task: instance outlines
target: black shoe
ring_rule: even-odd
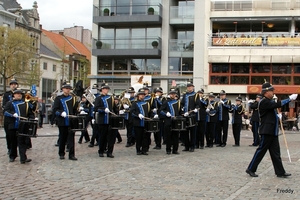
[[[73,156],[68,158],[70,159],[68,160],[73,160],[74,161],[79,160],[75,157]]]
[[[217,147],[222,147],[222,144],[218,144],[218,145],[215,146]]]
[[[211,146],[207,145],[204,147],[208,148]]]
[[[142,155],[142,152],[137,152],[137,155]]]
[[[189,149],[184,149],[181,151],[189,151]]]
[[[194,152],[194,149],[190,149],[189,152]]]
[[[207,147],[212,148],[213,148],[213,145],[210,145]]]
[[[239,147],[241,145],[234,144],[236,145],[231,145],[234,147]]]
[[[89,141],[91,140],[87,140],[87,141],[84,142],[86,143],[91,142]]]
[[[60,146],[58,145],[60,144],[55,144],[56,147]]]
[[[168,151],[169,152],[165,152],[169,155],[172,153]]]
[[[66,158],[64,156],[60,156],[61,161],[62,160]]]
[[[99,153],[99,157],[104,157],[103,153]]]
[[[253,172],[248,169],[246,171],[247,175],[248,174],[252,177],[258,177],[257,173],[256,175],[255,172]]]
[[[121,143],[123,141],[121,140],[116,143]]]
[[[23,164],[33,161],[31,159],[27,159],[24,161],[20,161],[21,164]]]
[[[248,146],[255,147],[259,145],[257,145],[252,144]]]
[[[107,154],[107,157],[112,158],[113,158],[115,157],[111,154]]]
[[[142,152],[142,155],[148,155],[148,153],[146,152]]]
[[[173,151],[175,152],[172,152],[172,154],[181,154],[177,151]]]
[[[66,151],[67,152],[71,151],[67,148]]]
[[[10,162],[14,162],[16,160],[14,158],[10,158],[9,161]]]
[[[221,147],[225,147],[226,145],[227,144],[222,144]]]
[[[292,175],[289,173],[285,173],[283,174],[277,175],[277,177],[282,178],[288,178],[286,177],[290,176]]]
[[[181,146],[185,146],[185,144],[183,143],[181,143]]]
[[[162,148],[158,146],[156,146],[152,149],[155,149],[160,150]]]
[[[82,144],[82,141],[78,141],[79,144]]]
[[[204,147],[202,146],[200,146],[200,149],[204,149]]]
[[[127,143],[125,147],[130,147],[131,145]]]
[[[93,146],[98,146],[100,144],[97,143]]]
[[[94,144],[91,144],[91,143],[87,146],[90,147],[94,147]]]

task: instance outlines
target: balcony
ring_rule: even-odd
[[[148,25],[162,25],[162,5],[160,4],[158,5],[139,5],[117,6],[101,6],[103,7],[95,6],[93,8],[93,23],[97,24],[104,27],[107,26],[123,26],[129,23],[133,26]]]
[[[94,39],[93,44],[92,54],[93,56],[104,57],[124,57],[128,56],[136,58],[160,58],[161,56],[161,38],[127,38],[123,39],[104,39],[98,40]]]
[[[194,24],[194,7],[190,6],[178,7],[180,6],[171,6],[170,9],[170,24]]]
[[[226,0],[211,0],[211,11],[262,11],[283,10],[299,10],[300,8],[300,0]]]

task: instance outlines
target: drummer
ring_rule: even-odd
[[[164,131],[166,143],[166,152],[168,155],[172,153],[175,154],[179,154],[178,150],[179,136],[179,132],[170,130],[172,129],[171,124],[172,126],[172,118],[179,116],[183,113],[181,113],[180,101],[176,98],[177,91],[173,88],[169,91],[169,97],[162,105],[160,113],[160,118],[165,120],[164,121]],[[170,148],[173,146],[173,149]]]
[[[133,118],[134,131],[136,135],[136,147],[137,155],[148,155],[147,150],[148,152],[149,144],[148,135],[145,130],[145,118],[148,118],[152,112],[150,110],[150,106],[148,102],[144,100],[145,96],[145,90],[142,88],[138,90],[137,96],[137,100],[133,102],[130,111],[134,119]],[[158,115],[154,115],[154,118],[158,118]]]
[[[31,162],[31,159],[28,159],[26,153],[27,146],[26,141],[26,136],[17,136],[17,131],[19,127],[20,123],[20,118],[29,118],[34,119],[34,114],[33,112],[28,105],[28,103],[22,100],[22,96],[23,92],[20,88],[16,88],[13,92],[13,100],[6,103],[4,110],[4,114],[7,118],[8,126],[8,135],[10,139],[10,146],[11,148],[9,154],[9,160],[10,162],[14,162],[17,156],[17,145],[19,149],[20,160],[21,164],[25,164],[26,163]]]

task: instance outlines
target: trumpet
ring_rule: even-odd
[[[25,102],[33,101],[37,101],[39,99],[37,97],[33,97],[30,93],[26,93],[25,96]]]

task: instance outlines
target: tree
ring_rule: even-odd
[[[25,75],[29,75],[31,71],[30,67],[29,62],[34,56],[36,51],[32,44],[32,39],[29,37],[28,32],[22,29],[12,29],[5,27],[0,27],[0,74],[3,78],[4,85],[4,93],[6,90],[7,79],[10,79],[14,77],[21,77],[24,81],[24,78],[30,78]]]

